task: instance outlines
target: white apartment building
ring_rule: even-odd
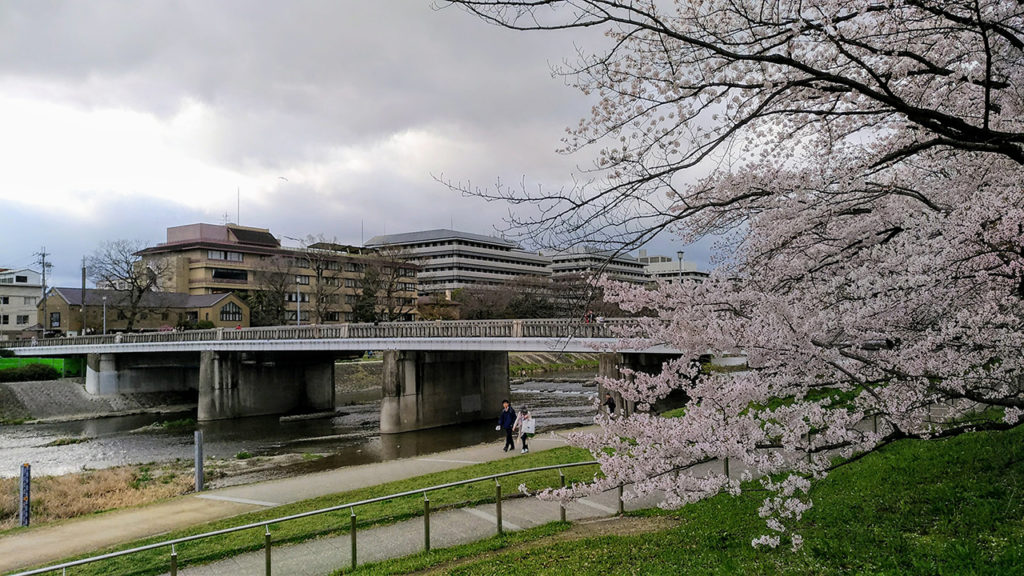
[[[578,247],[568,250],[548,253],[552,261],[551,266],[553,279],[565,279],[588,278],[596,276],[605,275],[614,280],[637,283],[647,283],[649,279],[643,263],[633,256],[627,253],[617,254],[611,251],[594,250],[583,247]]]
[[[39,324],[37,305],[42,295],[41,273],[28,269],[20,269],[16,270],[0,268],[0,339],[12,339],[26,337],[29,330],[37,329]]]
[[[709,275],[705,272],[699,271],[695,262],[688,262],[683,259],[683,251],[677,252],[677,261],[664,256],[648,256],[645,250],[640,250],[639,261],[644,264],[647,275],[651,281],[661,281],[669,283],[673,283],[686,280],[700,282]]]
[[[375,236],[366,243],[366,247],[378,249],[387,247],[396,251],[404,259],[421,267],[417,277],[421,296],[443,293],[450,298],[452,290],[472,286],[490,286],[507,284],[526,278],[551,278],[550,258],[536,253],[523,250],[516,243],[500,238],[444,229]]]

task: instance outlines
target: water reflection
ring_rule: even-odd
[[[292,466],[290,472],[307,472],[422,455],[485,442],[502,443],[503,437],[489,421],[398,434],[380,435],[379,430],[379,401],[342,406],[337,417],[311,420],[282,420],[275,416],[206,422],[199,425],[204,433],[204,450],[208,457],[228,459],[243,451],[256,455],[306,453],[321,456]],[[195,417],[194,413],[176,414],[123,416],[73,422],[0,427],[0,476],[16,476],[21,462],[30,462],[36,475],[63,474],[84,469],[180,459],[191,462],[193,451],[193,436],[190,430],[147,430],[153,423]],[[528,407],[538,422],[538,432],[553,428],[590,424],[594,416],[593,388],[586,388],[581,383],[536,381],[513,385],[511,400],[515,408]],[[86,442],[57,446],[45,445],[65,438],[87,438]],[[496,406],[493,411],[496,419],[501,406]]]

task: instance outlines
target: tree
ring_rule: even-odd
[[[286,324],[285,302],[289,294],[293,292],[295,275],[291,270],[292,259],[281,255],[274,255],[261,260],[253,270],[253,280],[255,287],[247,295],[247,302],[250,308],[251,326],[279,326]]]
[[[630,249],[671,228],[686,241],[723,233],[724,259],[704,284],[663,285],[654,290],[603,282],[608,294],[628,310],[656,309],[631,335],[671,344],[686,354],[656,375],[638,374],[606,385],[643,404],[681,389],[692,399],[683,417],[671,420],[643,414],[604,423],[603,432],[579,440],[601,460],[606,477],[597,489],[633,481],[638,491],[665,490],[667,506],[678,506],[725,490],[739,492],[739,480],[718,473],[696,479],[682,471],[705,458],[730,458],[779,481],[763,481],[770,492],[761,511],[771,531],[754,544],[802,543],[794,528],[807,506],[809,480],[826,475],[839,455],[848,461],[901,438],[941,438],[971,430],[1016,427],[1024,410],[1024,360],[1019,352],[1024,336],[1024,123],[1024,7],[1016,1],[843,0],[678,2],[577,0],[543,2],[454,0],[489,22],[516,29],[605,28],[612,44],[604,53],[586,55],[566,73],[580,89],[597,98],[592,115],[570,130],[565,151],[600,146],[584,184],[568,192],[450,185],[483,196],[540,206],[539,216],[514,218],[512,224],[554,243],[606,241]],[[689,359],[708,348],[747,355],[750,371],[736,375],[702,374]]]
[[[372,255],[366,259],[364,266],[364,276],[362,280],[362,296],[368,299],[373,299],[377,319],[384,321],[395,321],[403,319],[416,311],[415,266],[408,263],[408,254],[398,246],[383,246],[376,249]]]
[[[148,260],[144,262],[137,253],[146,247],[143,242],[122,239],[103,243],[87,260],[87,267],[90,278],[97,287],[115,291],[118,295],[108,304],[116,311],[124,315],[126,319],[126,330],[131,332],[140,313],[140,303],[146,294],[153,291],[167,271],[167,263],[162,260]]]
[[[299,259],[302,268],[308,268],[312,273],[309,278],[310,294],[310,321],[314,324],[321,324],[327,321],[336,321],[340,299],[342,285],[340,275],[341,263],[337,241],[328,241],[322,236],[308,236]]]

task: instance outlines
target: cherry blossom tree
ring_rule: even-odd
[[[739,474],[685,472],[699,462],[724,458],[759,475],[769,492],[761,511],[770,530],[753,544],[800,546],[797,522],[809,505],[809,483],[839,465],[900,439],[946,437],[971,430],[1016,427],[1024,410],[1024,190],[1024,5],[1010,0],[788,0],[630,1],[454,0],[456,4],[495,24],[524,31],[601,27],[610,44],[561,72],[595,100],[591,115],[568,130],[565,152],[597,147],[596,161],[572,191],[450,185],[486,197],[539,207],[539,212],[511,223],[564,245],[567,236],[632,248],[669,229],[688,241],[722,233],[725,258],[704,283],[662,285],[654,290],[604,281],[605,292],[627,310],[657,310],[626,336],[676,347],[685,353],[656,375],[632,374],[604,385],[643,405],[681,388],[691,398],[683,417],[670,419],[643,413],[604,423],[602,432],[577,439],[600,459],[605,476],[597,490],[630,481],[639,493],[664,491],[666,506],[678,506],[724,491],[739,492]],[[702,373],[690,359],[707,350],[746,354],[750,370],[737,374]]]

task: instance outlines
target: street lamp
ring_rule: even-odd
[[[677,251],[677,256],[679,263],[679,272],[678,276],[680,284],[682,282],[683,274],[683,263],[684,251]]]
[[[102,296],[103,310],[103,335],[107,335],[107,321],[106,308],[107,296]]]
[[[299,278],[300,277],[296,276],[296,325],[299,326],[301,325],[301,297],[299,289],[300,287]]]

